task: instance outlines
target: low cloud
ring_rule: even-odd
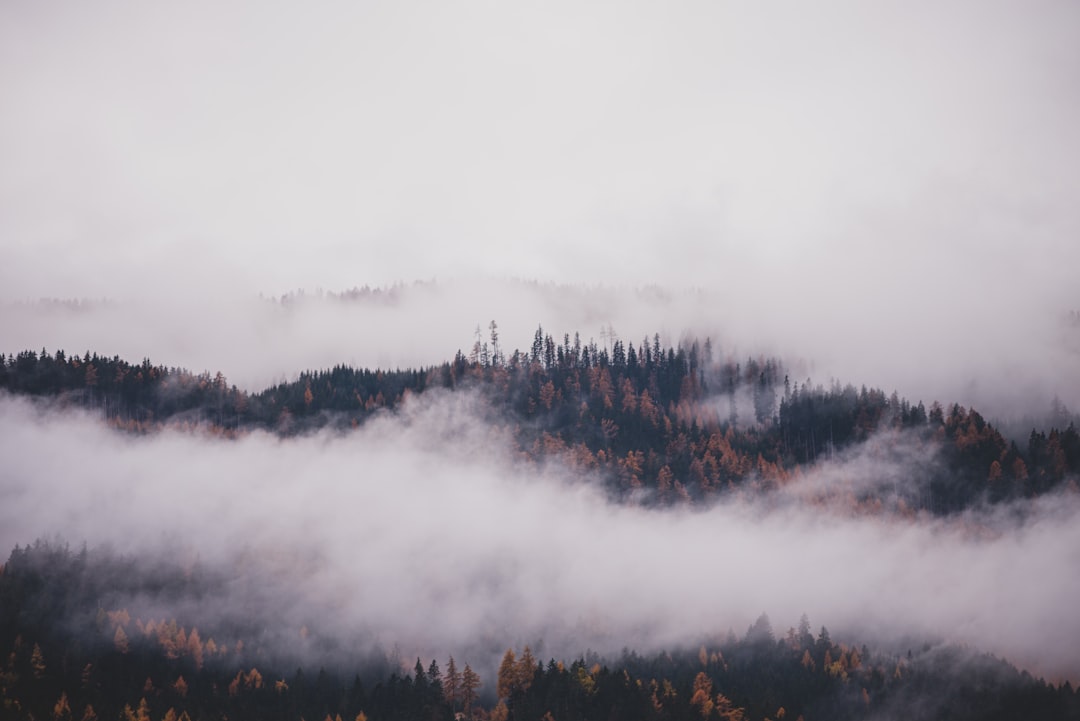
[[[471,656],[481,668],[509,645],[542,642],[542,656],[664,647],[745,628],[764,610],[782,630],[804,613],[842,639],[944,638],[988,650],[1052,678],[1080,678],[1080,661],[1073,641],[1080,633],[1072,602],[1080,596],[1079,503],[1074,494],[1025,505],[1022,512],[946,521],[892,517],[848,517],[786,491],[779,503],[733,498],[704,509],[657,510],[612,503],[597,485],[551,467],[539,471],[514,464],[503,431],[482,423],[474,396],[434,393],[410,401],[399,413],[380,416],[355,432],[282,439],[258,432],[234,441],[172,431],[136,437],[112,432],[87,414],[57,414],[22,400],[0,398],[0,453],[6,460],[0,483],[0,545],[8,547],[53,535],[151,559],[194,553],[208,567],[237,576],[213,602],[182,610],[197,617],[232,610],[274,627],[307,624],[343,638],[358,634],[407,657]],[[873,450],[846,463],[838,460],[802,481],[812,494],[844,477],[898,476],[907,463],[901,455],[875,462]]]

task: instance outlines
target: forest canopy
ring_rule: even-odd
[[[479,329],[469,354],[458,351],[453,360],[425,368],[387,370],[344,367],[302,372],[296,380],[250,393],[231,385],[223,375],[96,355],[21,351],[0,362],[0,387],[11,393],[51,399],[60,405],[93,409],[116,428],[144,433],[167,426],[199,428],[230,437],[260,428],[287,436],[327,427],[345,430],[431,389],[478,391],[488,405],[490,422],[512,429],[521,458],[535,464],[554,459],[580,471],[601,474],[615,494],[656,504],[699,502],[731,490],[767,491],[783,485],[814,464],[888,432],[942,461],[924,470],[899,510],[944,515],[987,503],[1035,497],[1069,485],[1080,470],[1080,419],[1055,399],[1045,428],[1032,428],[1025,438],[1008,438],[974,408],[909,400],[880,389],[792,379],[780,358],[720,356],[709,340],[692,339],[663,348],[658,334],[634,344],[610,336],[602,346],[566,333],[558,340],[538,327],[530,349],[505,351],[493,320],[485,337]],[[857,497],[844,501],[857,508],[883,499]]]

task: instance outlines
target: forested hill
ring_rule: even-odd
[[[1068,682],[1052,685],[992,656],[959,647],[920,644],[912,648],[874,649],[832,638],[825,626],[815,633],[805,615],[796,627],[775,631],[764,614],[743,635],[708,638],[692,648],[643,655],[629,651],[607,660],[594,654],[564,659],[538,657],[528,648],[506,651],[497,672],[472,670],[466,656],[418,660],[408,672],[395,660],[350,653],[351,662],[329,662],[329,654],[304,661],[298,647],[322,648],[324,629],[291,627],[279,617],[270,629],[241,614],[197,627],[189,618],[143,616],[116,601],[139,598],[143,604],[213,599],[230,580],[200,566],[159,558],[152,565],[99,550],[74,552],[64,547],[41,542],[14,550],[0,574],[0,719],[183,721],[242,719],[340,721],[390,720],[573,721],[737,721],[889,718],[978,720],[1015,719],[1063,720],[1080,718],[1080,697]],[[348,646],[349,639],[335,638],[336,646]]]
[[[93,355],[23,351],[0,362],[0,387],[12,393],[51,398],[59,405],[96,409],[118,428],[142,433],[166,426],[199,427],[230,436],[258,428],[289,435],[329,426],[344,429],[360,425],[375,413],[397,407],[410,395],[434,389],[474,389],[486,398],[491,421],[511,430],[522,459],[539,464],[551,458],[605,478],[616,494],[648,503],[689,503],[734,490],[766,491],[782,487],[818,461],[835,458],[873,436],[914,445],[921,456],[938,461],[913,470],[906,486],[883,499],[865,491],[838,500],[854,507],[880,508],[884,499],[902,512],[950,513],[979,504],[1040,495],[1065,486],[1073,489],[1080,470],[1080,439],[1073,416],[1058,407],[1059,426],[1047,431],[1033,430],[1025,442],[1009,441],[974,409],[911,402],[882,390],[792,381],[778,358],[719,358],[707,339],[663,348],[657,335],[636,345],[613,340],[610,349],[566,335],[559,341],[538,328],[530,349],[504,352],[493,323],[489,342],[478,339],[468,355],[459,351],[453,360],[427,368],[388,371],[341,367],[301,374],[297,380],[252,393],[239,390],[223,376]]]

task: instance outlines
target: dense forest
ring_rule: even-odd
[[[671,719],[738,720],[901,718],[914,719],[1080,719],[1080,697],[1069,683],[1048,684],[994,657],[956,646],[922,644],[914,648],[873,649],[832,639],[826,627],[814,632],[805,614],[796,626],[778,634],[764,614],[742,634],[703,639],[698,647],[642,655],[628,650],[613,659],[589,653],[573,659],[540,658],[529,648],[507,649],[497,671],[484,677],[461,658],[419,659],[409,670],[388,659],[354,653],[352,662],[307,665],[241,616],[198,628],[185,618],[135,617],[118,599],[201,599],[227,580],[196,564],[160,560],[152,566],[101,550],[73,551],[63,544],[40,542],[14,550],[0,572],[0,715],[5,719],[160,721],[239,719],[297,720],[420,719],[653,720]],[[319,630],[280,629],[298,647]]]
[[[313,625],[269,627],[257,616],[220,612],[212,617],[155,616],[148,608],[193,609],[222,595],[229,573],[182,557],[148,561],[97,548],[74,551],[58,540],[15,548],[0,570],[0,717],[7,719],[190,721],[246,718],[319,721],[378,719],[741,719],[972,718],[1080,719],[1080,698],[1069,683],[1046,683],[1002,660],[965,647],[924,643],[873,648],[811,628],[805,615],[797,626],[778,633],[764,614],[743,634],[704,638],[692,647],[602,657],[590,651],[574,658],[541,658],[529,648],[507,649],[497,673],[461,648],[456,658],[420,659],[406,667],[394,653]],[[618,502],[648,506],[705,505],[726,495],[781,493],[816,468],[873,444],[879,454],[902,448],[926,462],[906,465],[904,484],[817,488],[798,502],[830,504],[849,514],[947,515],[1061,491],[1075,492],[1080,466],[1079,419],[1056,401],[1047,427],[1032,428],[1026,438],[1008,438],[973,408],[910,401],[879,389],[793,380],[780,358],[723,356],[706,338],[663,347],[657,334],[634,345],[609,335],[602,346],[565,333],[560,341],[538,328],[531,348],[506,352],[493,322],[470,349],[435,367],[391,370],[336,368],[301,373],[296,380],[251,393],[230,385],[224,375],[97,355],[27,350],[0,358],[0,389],[54,410],[83,409],[98,415],[118,433],[151,434],[170,428],[232,439],[258,431],[289,437],[321,431],[344,434],[427,393],[479,396],[484,420],[505,433],[516,461],[531,466],[556,464],[596,478]]]
[[[560,341],[538,328],[530,349],[507,352],[502,347],[494,321],[485,336],[478,330],[470,353],[458,352],[452,360],[429,368],[378,370],[345,367],[303,373],[295,380],[252,393],[239,390],[220,373],[197,373],[143,361],[136,365],[117,357],[26,351],[8,355],[0,365],[0,389],[99,411],[114,427],[145,433],[167,426],[197,428],[232,437],[258,428],[289,436],[327,427],[345,430],[432,389],[471,390],[484,396],[490,421],[511,431],[521,460],[535,464],[556,460],[578,471],[599,474],[617,497],[649,504],[695,503],[730,492],[780,489],[817,462],[832,459],[872,437],[894,444],[912,444],[930,462],[918,469],[902,489],[891,489],[890,495],[833,491],[828,501],[860,509],[944,515],[989,503],[1037,496],[1065,486],[1073,489],[1080,464],[1078,418],[1055,400],[1048,428],[1032,428],[1027,438],[1007,438],[975,409],[953,404],[910,402],[894,393],[832,382],[828,387],[790,378],[779,358],[723,358],[706,338],[663,347],[657,334],[635,345],[609,336],[602,347],[565,333]]]

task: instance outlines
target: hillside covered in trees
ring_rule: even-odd
[[[1076,416],[1055,401],[1049,429],[1032,428],[1027,438],[1008,439],[972,407],[908,401],[893,393],[832,382],[828,387],[790,378],[780,358],[722,358],[707,339],[663,348],[658,335],[635,344],[612,338],[610,349],[565,333],[560,341],[538,328],[531,349],[504,351],[493,321],[488,340],[478,335],[470,353],[429,368],[378,370],[343,367],[301,373],[296,380],[253,393],[236,389],[222,374],[196,373],[143,361],[136,365],[117,357],[26,351],[10,355],[0,365],[0,389],[100,412],[111,425],[132,432],[148,432],[167,426],[199,428],[230,437],[259,428],[288,436],[327,427],[348,430],[416,395],[436,389],[473,391],[484,397],[490,421],[511,431],[521,459],[534,464],[557,460],[578,471],[599,474],[617,496],[651,504],[696,503],[730,491],[758,492],[779,489],[819,461],[828,460],[873,437],[913,445],[921,456],[935,461],[917,469],[902,489],[885,498],[863,493],[831,498],[855,508],[948,514],[982,504],[1037,496],[1067,485],[1072,488],[1080,468],[1080,441]]]
[[[715,720],[908,718],[913,719],[1074,719],[1080,717],[1080,697],[1069,683],[1048,684],[996,658],[963,647],[925,644],[914,648],[877,649],[833,639],[825,626],[815,632],[804,614],[797,626],[778,633],[764,614],[742,634],[703,639],[698,647],[643,655],[627,650],[617,657],[542,658],[528,647],[506,650],[497,672],[483,675],[454,659],[420,659],[407,671],[390,658],[353,652],[350,660],[325,663],[285,651],[262,630],[237,617],[199,628],[184,618],[141,618],[114,602],[119,597],[194,599],[212,596],[215,585],[227,582],[200,566],[167,560],[152,567],[105,551],[73,551],[62,545],[39,542],[13,551],[0,572],[0,718],[21,719],[152,721],[346,719],[518,719],[587,721],[690,719]],[[270,628],[295,649],[318,637],[319,628]]]
[[[602,720],[957,719],[1080,719],[1080,697],[1063,677],[1046,681],[973,647],[915,639],[891,642],[835,639],[806,619],[782,632],[764,614],[742,634],[704,635],[690,646],[552,657],[497,628],[482,641],[506,649],[500,668],[488,667],[493,649],[450,648],[452,655],[402,664],[401,654],[360,633],[350,637],[325,618],[306,623],[255,608],[258,562],[240,553],[241,583],[227,564],[204,563],[179,543],[171,556],[152,558],[29,538],[0,567],[0,717],[14,719],[174,721],[248,719],[355,721],[365,719]],[[424,398],[468,397],[479,418],[509,442],[512,461],[532,470],[555,468],[595,480],[613,502],[657,515],[669,507],[707,508],[726,498],[784,498],[857,518],[966,519],[966,511],[1011,508],[1049,494],[1075,492],[1080,463],[1077,417],[1055,402],[1050,425],[1010,439],[973,408],[911,401],[880,389],[794,379],[780,358],[726,356],[705,339],[664,347],[657,335],[633,344],[609,336],[604,346],[566,334],[559,340],[538,328],[530,349],[505,351],[494,322],[467,352],[432,367],[389,370],[331,367],[253,393],[231,385],[223,375],[87,353],[21,351],[0,359],[0,391],[25,398],[48,414],[80,409],[129,440],[168,433],[210,438],[230,447],[257,433],[285,441],[321,433],[343,438]],[[877,473],[897,456],[902,478],[863,483],[800,484],[822,468],[839,467],[863,453],[873,457]]]

